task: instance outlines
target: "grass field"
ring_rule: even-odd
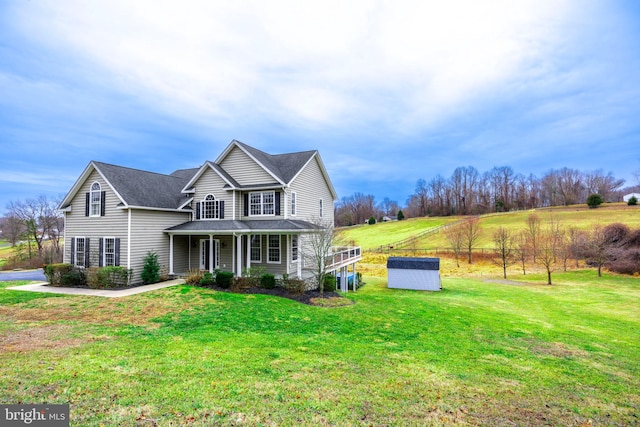
[[[599,223],[604,225],[616,222],[621,222],[632,228],[640,228],[640,206],[630,206],[620,203],[611,203],[596,209],[589,209],[584,205],[548,208],[525,211],[520,211],[482,216],[481,221],[482,232],[476,248],[493,248],[492,235],[494,230],[501,226],[508,228],[514,231],[525,228],[527,217],[534,213],[539,216],[543,225],[552,218],[564,226],[575,226],[582,229],[588,229],[592,224]],[[450,217],[444,218],[422,218],[376,224],[371,226],[366,225],[341,228],[341,235],[366,250],[401,240],[431,228],[460,219],[462,217]],[[445,248],[451,246],[445,239],[444,234],[440,232],[426,237],[416,242],[416,247],[426,249]]]
[[[503,284],[463,278],[446,278],[442,293],[388,290],[383,279],[367,278],[368,283],[356,293],[347,294],[356,304],[339,308],[312,307],[271,296],[234,294],[181,286],[120,299],[45,294],[0,290],[0,393],[3,402],[71,403],[72,425],[95,426],[192,425],[586,425],[635,425],[640,417],[640,314],[637,303],[640,292],[639,279],[609,275],[599,280],[591,270],[558,274],[556,286]],[[526,277],[536,283],[535,274]]]

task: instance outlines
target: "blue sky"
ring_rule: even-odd
[[[164,173],[214,160],[233,138],[273,154],[318,148],[340,197],[360,192],[404,203],[420,178],[449,177],[456,167],[471,165],[483,172],[495,166],[511,166],[517,173],[541,175],[553,168],[568,167],[586,171],[601,169],[636,185],[632,173],[640,168],[640,2],[619,0],[533,1],[329,1],[309,2],[123,1],[0,1],[0,214],[10,200],[22,200],[44,194],[57,198],[65,194],[91,159]]]

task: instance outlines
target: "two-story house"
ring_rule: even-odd
[[[304,264],[305,238],[320,225],[333,227],[333,202],[338,198],[317,150],[271,155],[234,139],[215,161],[208,161],[198,168],[178,170],[169,175],[160,174],[91,161],[60,204],[65,220],[65,244],[64,261],[80,267],[118,265],[133,269],[135,282],[139,282],[145,255],[150,251],[157,252],[161,264],[167,267],[170,275],[179,275],[195,269],[231,271],[239,277],[245,269],[259,266],[274,274],[303,278],[309,275]],[[327,258],[328,269],[342,272],[344,277],[360,258],[359,248],[341,248]]]

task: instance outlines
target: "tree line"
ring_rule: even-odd
[[[61,260],[62,252],[60,241],[64,226],[63,216],[57,208],[59,201],[48,198],[45,194],[33,199],[27,199],[23,201],[12,201],[8,204],[6,216],[0,219],[0,230],[4,239],[17,248],[15,255],[4,267],[10,268],[25,267],[35,267]]]
[[[597,269],[600,278],[603,266],[614,272],[625,274],[640,274],[640,229],[632,230],[622,223],[614,223],[604,226],[596,223],[587,229],[580,229],[574,226],[563,227],[552,215],[544,224],[537,214],[530,214],[522,228],[514,230],[500,226],[491,234],[494,250],[494,261],[503,269],[503,277],[507,279],[507,268],[518,263],[524,275],[531,263],[542,266],[547,274],[547,284],[552,285],[552,273],[560,268],[566,271],[570,262],[574,262],[577,269],[581,261]],[[467,256],[467,261],[471,265],[473,249],[481,233],[481,224],[478,217],[472,216],[444,228],[444,235],[452,250],[458,267],[460,258],[463,254]]]
[[[565,167],[558,169],[552,169],[539,178],[532,174],[527,176],[516,172],[509,166],[495,167],[481,174],[474,166],[457,167],[448,179],[439,174],[428,181],[422,178],[417,181],[415,189],[402,208],[397,201],[387,198],[376,204],[374,195],[359,193],[340,199],[336,205],[335,216],[337,226],[361,224],[373,217],[379,219],[385,216],[395,218],[400,210],[408,217],[463,215],[477,215],[486,213],[585,203],[590,194],[598,194],[604,202],[620,201],[625,180],[616,178],[611,172],[605,174],[602,170],[585,172]],[[637,186],[624,189],[629,192],[640,190],[640,171],[635,175],[638,182]]]

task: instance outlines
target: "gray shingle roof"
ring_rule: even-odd
[[[300,220],[288,220],[280,219],[278,220],[250,220],[246,221],[230,220],[209,220],[189,221],[179,225],[168,228],[164,231],[171,232],[207,232],[222,233],[255,231],[256,232],[285,231],[298,232],[309,231],[316,228],[313,224]]]
[[[313,150],[293,153],[289,153],[276,155],[272,155],[238,141],[233,140],[240,146],[248,152],[264,166],[285,183],[289,183],[302,168],[318,150]]]
[[[387,268],[392,269],[397,269],[428,270],[439,270],[440,260],[439,258],[432,258],[424,257],[426,258],[412,257],[389,257],[387,263]]]
[[[188,177],[190,169],[173,172],[177,175],[167,175],[150,172],[94,161],[93,163],[109,182],[118,194],[123,198],[127,205],[168,209],[175,209],[187,201],[187,197],[180,192],[192,175]]]

